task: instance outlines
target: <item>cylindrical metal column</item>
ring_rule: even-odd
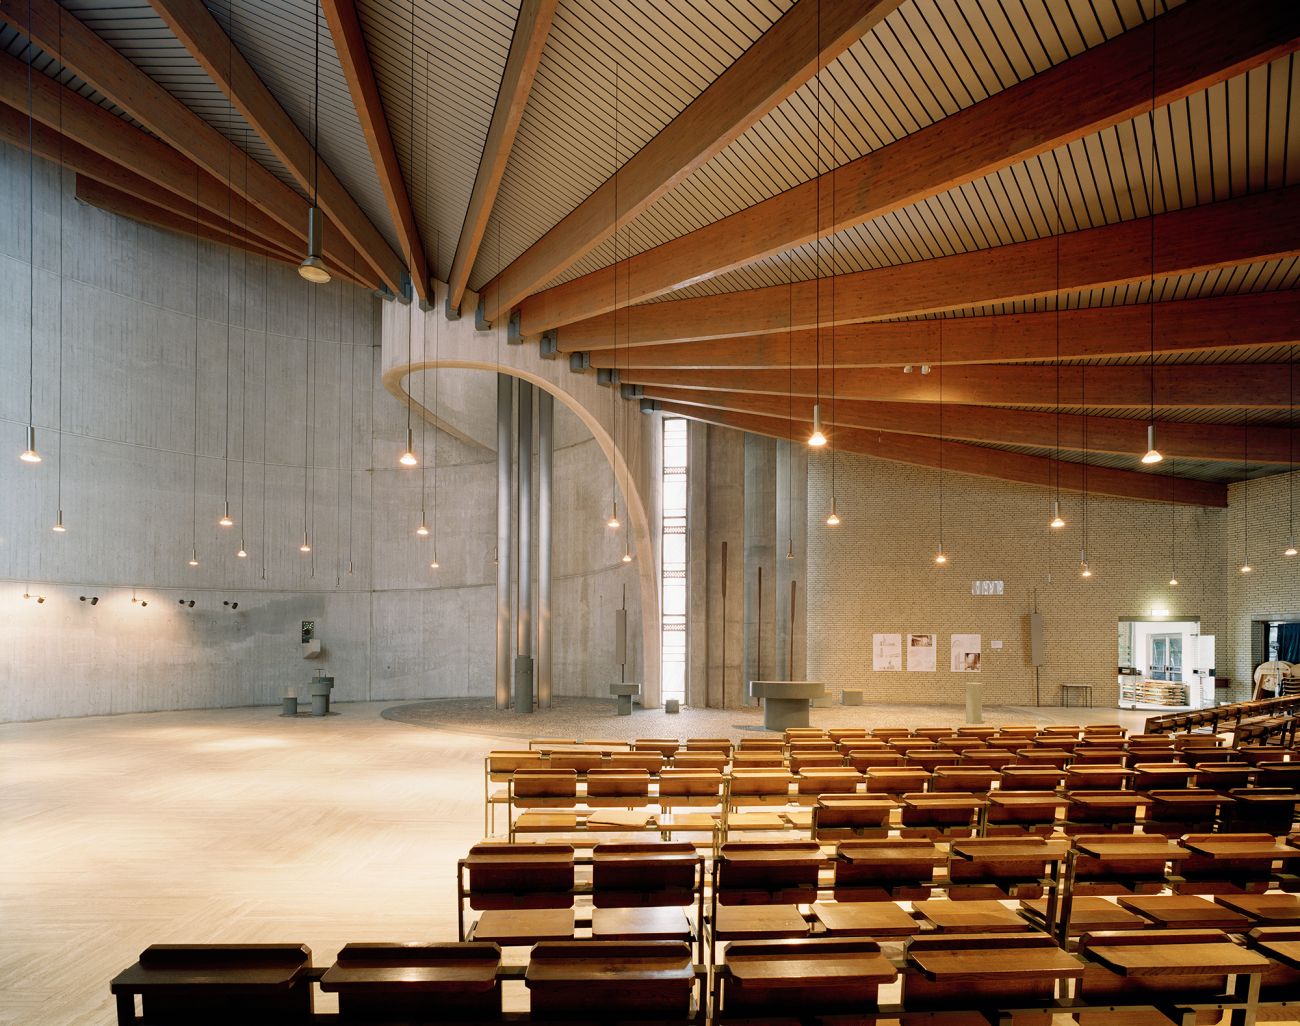
[[[518,566],[517,624],[514,704],[517,712],[533,712],[533,619],[534,597],[532,573],[532,493],[533,385],[520,379],[517,386],[517,522]]]
[[[552,686],[551,578],[553,451],[553,423],[554,401],[552,394],[540,389],[537,396],[538,416],[538,537],[537,578],[537,686],[539,707],[548,708],[551,704]]]
[[[511,633],[511,576],[513,533],[511,529],[511,477],[513,461],[513,392],[514,380],[510,375],[498,374],[497,391],[497,439],[498,461],[497,532],[497,590],[495,695],[497,710],[505,710],[510,704],[512,670],[511,661],[512,642]]]

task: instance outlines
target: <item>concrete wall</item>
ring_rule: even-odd
[[[948,671],[949,635],[954,632],[983,635],[983,668],[979,676],[986,702],[1033,705],[1035,676],[1028,654],[1028,614],[1036,605],[1046,621],[1047,661],[1038,680],[1043,704],[1059,704],[1061,683],[1092,683],[1096,705],[1112,705],[1116,699],[1116,621],[1121,616],[1148,616],[1153,609],[1169,610],[1171,619],[1199,615],[1203,633],[1216,635],[1219,670],[1233,675],[1232,697],[1244,697],[1249,665],[1248,625],[1252,609],[1300,610],[1300,564],[1281,555],[1285,534],[1285,475],[1250,483],[1253,575],[1240,575],[1241,485],[1229,489],[1229,510],[1178,508],[1093,496],[1088,499],[1088,556],[1094,577],[1079,577],[1083,497],[1065,492],[1061,500],[1067,528],[1049,531],[1050,491],[953,473],[944,476],[945,546],[951,562],[941,569],[932,563],[938,540],[938,472],[857,456],[839,454],[835,483],[842,525],[832,530],[823,523],[830,504],[830,454],[812,458],[809,477],[809,675],[866,692],[866,700],[939,704],[961,702],[969,675]],[[870,666],[873,633],[938,633],[937,673],[875,673]],[[1003,580],[1003,596],[972,596],[973,580]],[[1171,587],[1171,526],[1176,530],[1178,587]]]
[[[366,291],[341,284],[309,287],[291,269],[203,244],[194,242],[83,206],[72,195],[72,178],[36,162],[35,417],[43,463],[34,467],[18,462],[27,424],[29,232],[26,152],[0,146],[0,439],[0,653],[0,721],[276,702],[286,685],[301,684],[319,664],[336,675],[338,700],[490,695],[493,677],[495,452],[480,443],[482,419],[493,420],[495,385],[489,373],[443,372],[440,395],[448,431],[426,430],[428,454],[437,440],[439,572],[428,568],[432,542],[416,538],[421,475],[395,464],[405,439],[406,409],[383,386],[378,349],[382,304]],[[557,407],[555,580],[556,694],[601,694],[618,672],[612,661],[613,612],[632,573],[620,561],[622,542],[603,537],[608,488],[590,487],[610,473],[603,451],[578,417]],[[315,619],[326,652],[320,661],[301,658],[299,624]],[[197,500],[192,504],[196,279],[198,285]],[[66,535],[54,534],[60,460]],[[58,408],[60,298],[62,306],[62,433]],[[238,526],[216,526],[227,493]],[[299,553],[305,522],[314,552]],[[636,626],[639,596],[633,586],[628,600]],[[430,520],[434,473],[424,479]],[[242,533],[249,559],[234,557]],[[201,565],[187,566],[192,544]]]

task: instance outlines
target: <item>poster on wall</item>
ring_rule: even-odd
[[[907,671],[912,672],[934,672],[936,668],[936,634],[909,634],[907,648]]]
[[[979,672],[981,667],[981,634],[953,634],[950,639],[951,649],[951,671],[956,672]]]
[[[873,670],[878,672],[883,671],[902,671],[901,634],[873,634]]]

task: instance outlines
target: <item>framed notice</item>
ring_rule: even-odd
[[[902,671],[902,638],[900,634],[873,634],[873,671]]]
[[[936,672],[936,634],[908,634],[907,639],[907,671],[912,672]]]
[[[950,641],[951,671],[956,672],[979,672],[981,667],[982,647],[980,634],[953,634]]]

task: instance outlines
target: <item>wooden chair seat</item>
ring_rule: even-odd
[[[1270,959],[1271,965],[1261,979],[1261,999],[1265,1001],[1294,1001],[1296,993],[1300,993],[1300,926],[1272,926],[1255,928],[1247,936],[1246,941],[1250,947]],[[1292,1014],[1284,1012],[1278,1013],[1273,1009],[1262,1009],[1261,1012],[1273,1013],[1268,1018],[1293,1018]]]
[[[851,837],[884,836],[888,835],[890,815],[898,802],[884,795],[862,794],[821,794],[813,811],[814,839],[843,839]]]
[[[575,928],[573,908],[551,909],[531,909],[502,909],[483,911],[472,929],[471,938],[476,941],[495,943],[504,946],[529,946],[542,941],[573,939]]]
[[[770,939],[803,936],[810,932],[809,924],[803,918],[796,905],[718,905],[712,926],[716,940],[753,939]]]
[[[403,944],[347,944],[320,980],[321,991],[338,993],[340,1018],[345,1021],[375,1021],[429,1024],[444,1022],[450,1018],[495,1019],[501,1015],[501,983],[496,975],[502,958],[499,945],[469,941],[465,943]]]
[[[879,938],[912,936],[921,930],[921,924],[894,901],[843,902],[839,901],[824,902],[820,901],[812,905],[813,913],[829,935]]]
[[[1143,895],[1118,897],[1118,902],[1122,907],[1143,917],[1158,927],[1181,929],[1212,929],[1230,932],[1241,932],[1251,927],[1251,921],[1247,916],[1199,896],[1191,895]]]
[[[914,903],[914,909],[940,933],[980,933],[1021,932],[1031,928],[1029,923],[1012,909],[995,900],[956,901],[949,899],[928,899]]]
[[[1270,892],[1261,894],[1220,894],[1214,896],[1215,902],[1252,920],[1255,927],[1300,927],[1300,895]]]
[[[1071,911],[1068,932],[1070,936],[1078,936],[1084,933],[1108,930],[1130,930],[1141,929],[1148,925],[1149,921],[1103,897],[1091,896],[1075,896],[1071,902]],[[1034,925],[1045,930],[1048,898],[1021,899],[1020,908]]]
[[[594,940],[692,940],[693,928],[689,918],[683,908],[667,906],[663,907],[597,907],[592,910],[591,934]]]
[[[758,1017],[764,1023],[772,1022],[772,1016],[795,1015],[798,1020],[847,1013],[856,1018],[877,1008],[878,988],[898,977],[896,969],[872,941],[820,937],[797,940],[758,942],[739,941],[730,945],[724,961],[728,971],[724,979],[719,1011],[722,1019]]]

